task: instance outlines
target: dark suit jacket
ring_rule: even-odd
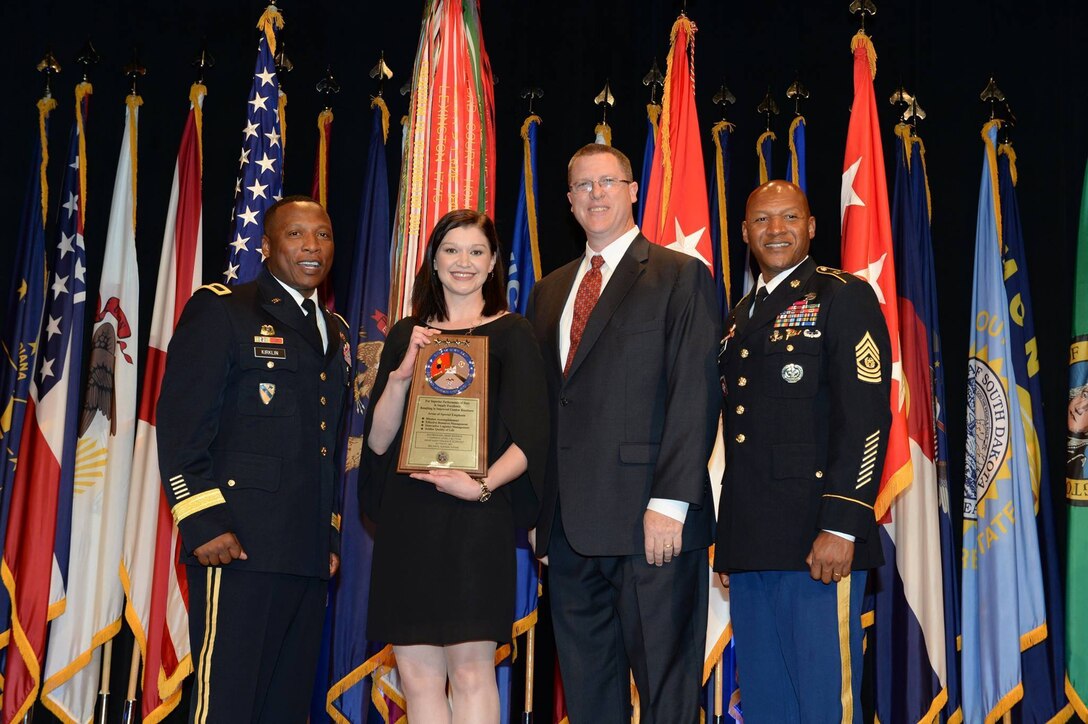
[[[690,505],[683,533],[683,548],[689,551],[710,545],[714,515],[707,466],[718,410],[715,356],[720,329],[712,279],[705,265],[694,258],[650,243],[641,235],[635,239],[613,273],[588,320],[568,376],[564,379],[559,358],[559,322],[581,260],[577,259],[542,279],[533,289],[528,312],[545,359],[552,418],[552,443],[537,534],[537,554],[547,553],[558,496],[562,501],[562,524],[570,545],[582,555],[635,555],[644,553],[643,516],[651,496],[686,501]]]
[[[881,478],[890,422],[889,402],[891,365],[889,334],[874,292],[866,281],[807,259],[749,315],[752,293],[739,302],[728,319],[720,359],[726,465],[720,504],[714,568],[720,571],[773,570],[808,570],[805,560],[819,531],[832,530],[856,536],[853,570],[873,568],[883,562],[873,508]]]
[[[350,394],[345,323],[338,317],[324,310],[329,339],[328,351],[323,354],[307,334],[309,323],[298,306],[266,269],[256,281],[230,288],[214,283],[196,291],[184,309],[171,342],[157,410],[157,435],[161,480],[187,553],[224,532],[235,532],[249,559],[232,561],[231,568],[328,578],[330,552],[339,552],[337,449],[342,411]]]

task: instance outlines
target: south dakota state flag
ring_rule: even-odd
[[[996,139],[998,121],[983,126],[985,149],[978,208],[967,398],[967,439],[964,492],[962,657],[963,673],[963,714],[966,722],[995,721],[1023,697],[1021,652],[1047,637],[1043,588],[1029,458],[1016,374],[1009,308],[1004,282]]]

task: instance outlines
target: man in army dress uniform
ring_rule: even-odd
[[[339,527],[336,462],[340,422],[349,387],[347,329],[341,318],[316,307],[316,289],[329,273],[334,249],[331,221],[321,206],[308,197],[287,197],[266,211],[261,249],[267,261],[257,280],[231,288],[213,283],[197,290],[184,309],[171,343],[158,406],[157,430],[161,480],[182,537],[189,589],[189,627],[195,673],[190,722],[305,722],[317,662],[328,582],[338,567]]]
[[[719,360],[727,457],[720,505],[714,567],[731,590],[731,609],[745,717],[750,724],[813,721],[860,721],[861,639],[860,608],[867,570],[883,562],[873,507],[881,477],[890,421],[890,346],[887,328],[874,292],[867,282],[842,271],[816,265],[807,255],[816,227],[803,191],[786,181],[773,181],[757,188],[749,197],[741,233],[762,270],[756,288],[736,306],[727,322]]]

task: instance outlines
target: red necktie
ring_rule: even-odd
[[[582,278],[574,301],[574,313],[570,335],[570,344],[563,372],[565,377],[568,373],[584,331],[588,319],[599,297],[602,284],[602,278],[601,267],[603,263],[603,256],[598,255],[591,257],[591,268]]]

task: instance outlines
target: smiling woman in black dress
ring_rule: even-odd
[[[413,288],[413,315],[398,322],[388,333],[371,399],[377,400],[366,423],[365,469],[359,497],[376,525],[367,638],[392,643],[413,722],[451,722],[445,684],[448,677],[455,719],[464,722],[499,722],[494,660],[497,643],[510,642],[515,602],[515,526],[533,527],[548,441],[548,413],[543,364],[530,324],[521,316],[507,312],[506,289],[494,223],[484,214],[462,209],[445,215],[435,226]],[[404,426],[405,404],[417,354],[428,354],[432,338],[442,332],[481,335],[489,337],[488,422],[489,473],[480,479],[454,469],[406,475],[395,473]]]

